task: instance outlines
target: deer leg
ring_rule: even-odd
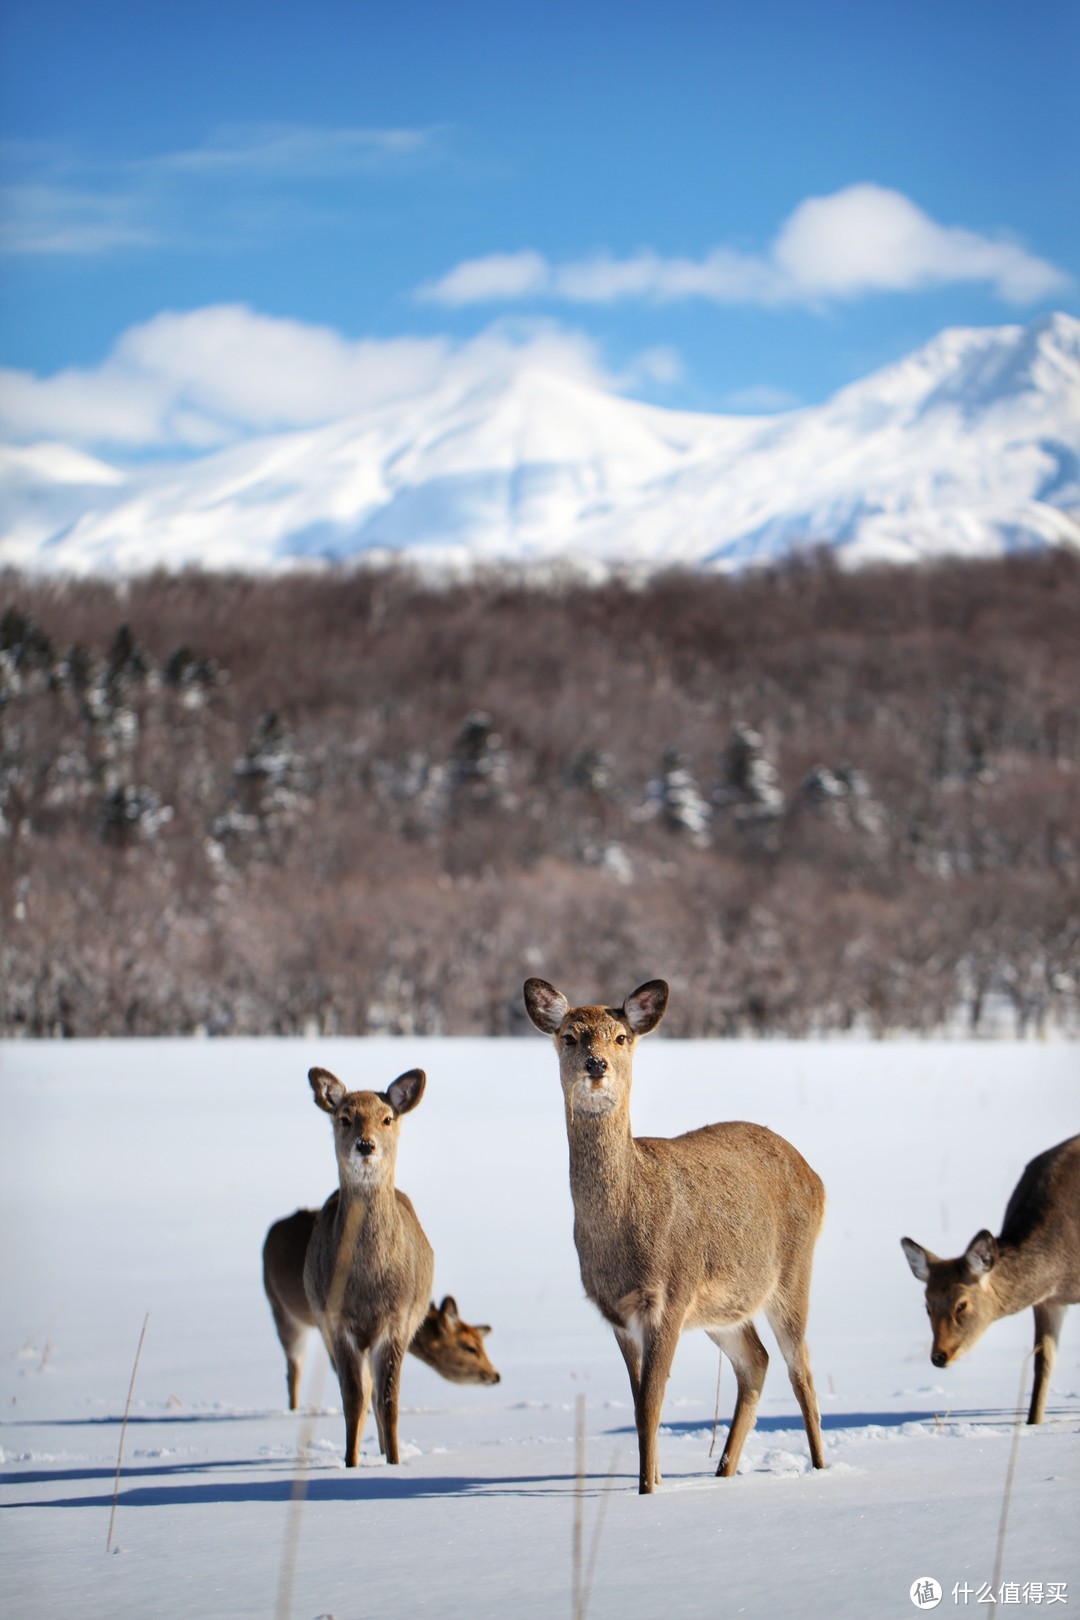
[[[397,1426],[400,1376],[404,1350],[397,1341],[387,1341],[380,1346],[375,1357],[375,1406],[381,1446],[388,1464],[398,1464],[399,1458]]]
[[[766,1308],[766,1313],[787,1365],[790,1381],[801,1411],[807,1436],[812,1465],[816,1469],[825,1469],[819,1409],[805,1338],[805,1314],[786,1305],[781,1307]]]
[[[745,1440],[755,1421],[757,1408],[768,1365],[768,1355],[751,1321],[733,1327],[707,1330],[708,1336],[731,1361],[735,1371],[737,1384],[737,1397],[733,1416],[717,1471],[717,1477],[732,1477],[736,1472]]]
[[[383,1410],[378,1390],[378,1377],[376,1373],[374,1381],[374,1398],[372,1404],[377,1430],[379,1449],[384,1458],[388,1456],[386,1438],[384,1433]]]
[[[271,1299],[271,1307],[279,1339],[287,1359],[287,1385],[289,1410],[296,1411],[299,1403],[299,1391],[308,1331],[306,1325],[299,1322],[275,1300]]]
[[[628,1372],[633,1400],[636,1406],[640,1389],[641,1373],[641,1347],[636,1337],[631,1333],[616,1327],[614,1333]]]
[[[626,1365],[630,1381],[632,1397],[636,1412],[640,1389],[642,1356],[641,1347],[638,1340],[633,1334],[618,1328],[614,1328],[615,1336]],[[657,1461],[654,1477],[654,1485],[661,1484],[661,1472]]]
[[[372,1383],[370,1361],[366,1352],[357,1352],[349,1344],[339,1344],[335,1358],[338,1370],[346,1421],[346,1442],[345,1467],[350,1468],[358,1466],[361,1441],[371,1397]]]
[[[1050,1376],[1057,1357],[1057,1346],[1067,1306],[1056,1302],[1044,1302],[1034,1307],[1035,1330],[1034,1355],[1034,1376],[1031,1402],[1027,1422],[1032,1425],[1042,1423],[1049,1389]]]
[[[639,1445],[639,1494],[650,1494],[660,1479],[658,1455],[658,1430],[664,1393],[681,1330],[681,1318],[665,1315],[655,1326],[646,1326],[642,1353],[640,1382],[635,1403],[635,1411]]]
[[[290,1411],[297,1411],[299,1404],[299,1395],[303,1364],[303,1354],[302,1349],[299,1355],[288,1357],[287,1366],[287,1383],[289,1407]]]
[[[324,1320],[319,1322],[319,1330],[331,1368],[340,1381],[340,1375],[336,1358],[334,1345]]]

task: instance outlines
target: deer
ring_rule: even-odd
[[[1034,1314],[1034,1377],[1027,1424],[1042,1424],[1062,1326],[1069,1305],[1080,1302],[1080,1138],[1078,1134],[1036,1156],[1027,1164],[1008,1201],[1000,1234],[995,1238],[987,1228],[979,1231],[959,1258],[942,1259],[906,1236],[900,1242],[913,1275],[925,1285],[926,1308],[932,1327],[931,1363],[939,1369],[949,1367],[975,1344],[992,1322],[1031,1307]]]
[[[263,1282],[279,1338],[286,1357],[289,1411],[298,1410],[300,1383],[309,1331],[317,1322],[303,1287],[303,1271],[307,1248],[320,1211],[304,1208],[270,1225],[263,1247]],[[472,1325],[460,1317],[455,1297],[446,1295],[439,1306],[432,1301],[407,1350],[448,1381],[460,1384],[497,1385],[501,1377],[486,1353],[484,1339],[491,1331],[490,1325]]]
[[[555,1039],[568,1137],[574,1235],[585,1293],[612,1327],[629,1376],[638,1440],[640,1494],[650,1494],[659,1483],[658,1432],[663,1396],[679,1338],[688,1329],[701,1327],[735,1367],[738,1397],[716,1475],[733,1477],[753,1423],[769,1359],[751,1319],[763,1311],[781,1348],[805,1426],[813,1468],[824,1468],[819,1411],[805,1338],[814,1247],[825,1216],[824,1184],[792,1145],[765,1127],[745,1122],[716,1123],[672,1138],[634,1138],[629,1120],[635,1042],[657,1027],[668,1005],[668,985],[652,979],[632,992],[620,1007],[572,1006],[561,992],[542,979],[530,978],[524,985],[525,1007],[534,1026]]]
[[[394,1186],[394,1175],[401,1118],[419,1104],[427,1081],[423,1070],[413,1069],[397,1077],[384,1092],[348,1090],[343,1082],[323,1067],[312,1067],[308,1076],[317,1106],[332,1116],[340,1184],[317,1216],[304,1257],[303,1288],[339,1380],[346,1423],[345,1467],[358,1466],[361,1437],[373,1395],[380,1448],[388,1464],[398,1464],[398,1401],[402,1360],[427,1312],[434,1270],[434,1255],[409,1198]]]

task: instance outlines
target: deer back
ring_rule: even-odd
[[[303,1283],[304,1266],[309,1243],[320,1212],[312,1209],[299,1209],[292,1216],[279,1220],[270,1227],[264,1243],[263,1254],[264,1285],[268,1296],[282,1307],[297,1321],[306,1326],[314,1326],[315,1320]]]
[[[1026,1167],[1009,1200],[997,1244],[1000,1251],[1023,1250],[1030,1270],[1054,1285],[1057,1297],[1080,1303],[1080,1136],[1075,1136],[1036,1156]]]

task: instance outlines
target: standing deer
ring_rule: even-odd
[[[629,1110],[635,1040],[656,1028],[666,1008],[669,987],[658,979],[642,985],[618,1008],[574,1007],[546,981],[531,977],[523,989],[531,1022],[556,1040],[569,1144],[575,1239],[585,1292],[612,1325],[631,1380],[639,1445],[639,1492],[648,1494],[659,1481],[657,1434],[663,1397],[679,1336],[687,1328],[702,1327],[734,1365],[739,1393],[717,1475],[732,1477],[754,1420],[769,1358],[750,1319],[763,1310],[781,1347],[804,1421],[814,1468],[824,1467],[817,1400],[805,1340],[813,1250],[824,1218],[825,1197],[821,1180],[787,1141],[761,1126],[742,1122],[714,1124],[674,1138],[633,1138]]]
[[[1080,1302],[1080,1136],[1075,1136],[1038,1155],[1026,1167],[1009,1200],[999,1237],[981,1229],[958,1259],[943,1260],[905,1236],[900,1241],[914,1276],[926,1284],[926,1307],[933,1330],[931,1362],[943,1369],[972,1347],[992,1321],[1034,1307],[1034,1377],[1028,1424],[1042,1423],[1062,1324],[1069,1304]]]
[[[318,1106],[332,1116],[340,1187],[322,1207],[307,1247],[303,1271],[304,1290],[339,1378],[346,1423],[345,1466],[356,1467],[374,1379],[374,1402],[380,1447],[389,1465],[399,1462],[397,1427],[401,1362],[426,1313],[433,1278],[434,1256],[409,1199],[393,1185],[400,1118],[418,1106],[427,1079],[421,1069],[412,1070],[396,1078],[385,1092],[351,1091],[329,1071],[315,1067],[308,1076]]]
[[[302,1209],[276,1222],[268,1230],[263,1249],[264,1286],[287,1363],[287,1384],[290,1411],[298,1409],[301,1374],[309,1329],[316,1325],[316,1316],[309,1303],[302,1283],[306,1252],[319,1212],[313,1209]],[[407,1349],[448,1381],[463,1384],[497,1385],[501,1377],[487,1356],[483,1339],[491,1330],[488,1325],[471,1325],[460,1318],[453,1296],[446,1296],[438,1307],[433,1301]]]

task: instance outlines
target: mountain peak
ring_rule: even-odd
[[[769,560],[807,543],[831,543],[853,559],[987,553],[1050,543],[1080,544],[1080,319],[1055,313],[1025,326],[948,329],[914,353],[846,388],[824,404],[768,418],[727,417],[666,410],[609,393],[579,372],[533,364],[479,371],[468,387],[414,396],[389,409],[294,433],[280,433],[185,463],[117,469],[59,445],[0,456],[8,518],[0,543],[3,561],[32,568],[122,572],[192,564],[251,569],[388,551],[437,562],[574,556],[658,567],[678,563],[731,567]]]

